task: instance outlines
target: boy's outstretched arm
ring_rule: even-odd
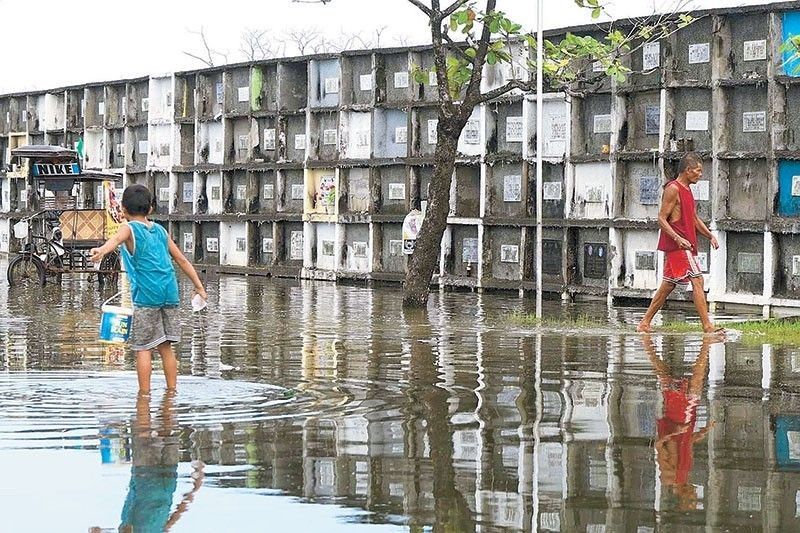
[[[132,236],[130,227],[126,224],[122,224],[119,228],[116,234],[109,239],[100,248],[92,248],[89,253],[91,261],[95,263],[100,263],[104,256],[116,249],[118,246],[131,240]]]
[[[203,299],[207,300],[208,298],[207,294],[199,277],[195,269],[191,263],[180,250],[174,241],[170,237],[169,242],[169,251],[172,258],[192,282],[193,283],[195,292],[200,295]]]

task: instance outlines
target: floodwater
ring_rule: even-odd
[[[799,530],[800,519],[800,348],[715,342],[693,335],[627,335],[612,331],[540,333],[511,324],[507,316],[531,304],[508,294],[434,293],[427,313],[403,314],[398,288],[366,288],[240,277],[209,278],[210,309],[183,315],[178,395],[164,395],[163,375],[154,373],[152,398],[137,398],[132,354],[98,345],[99,305],[107,295],[85,280],[65,279],[62,286],[22,292],[0,286],[0,528],[9,532],[185,531],[189,532],[310,531],[668,531]],[[586,314],[632,324],[642,311],[621,309],[609,314],[603,302],[564,308],[554,302],[547,307],[550,314]]]

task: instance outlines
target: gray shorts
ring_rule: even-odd
[[[180,341],[179,307],[151,308],[134,306],[133,323],[130,341],[132,349],[136,351],[151,350],[165,342],[175,343]]]

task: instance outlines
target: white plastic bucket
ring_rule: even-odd
[[[107,303],[122,294],[118,293],[105,301],[101,308],[102,314],[100,325],[99,338],[101,343],[116,344],[122,344],[128,341],[131,331],[133,312],[132,308],[110,305]]]

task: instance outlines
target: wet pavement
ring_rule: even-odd
[[[800,348],[713,341],[697,335],[633,335],[613,331],[539,333],[510,323],[508,315],[532,305],[509,294],[434,293],[427,313],[402,313],[400,291],[392,286],[373,289],[243,277],[209,278],[210,308],[199,315],[183,312],[178,395],[164,395],[162,374],[154,374],[152,398],[137,398],[132,355],[96,343],[100,303],[109,295],[83,279],[64,280],[62,287],[20,292],[0,285],[0,511],[2,531],[200,531],[587,531],[792,531],[800,528]],[[564,308],[558,303],[547,304],[549,314],[587,315],[633,324],[642,310],[619,309],[610,314],[600,301]]]

